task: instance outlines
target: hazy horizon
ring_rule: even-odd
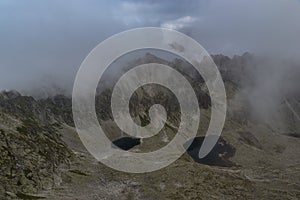
[[[299,24],[300,18],[300,1],[294,0],[281,1],[277,0],[268,0],[240,1],[236,0],[222,1],[215,0],[165,1],[145,0],[139,1],[135,0],[115,1],[102,0],[98,1],[93,0],[83,1],[78,0],[72,1],[45,1],[41,2],[36,0],[21,1],[11,0],[2,0],[0,4],[0,22],[1,26],[0,33],[0,90],[9,89],[26,90],[33,86],[45,87],[49,84],[54,84],[60,87],[71,87],[76,73],[81,63],[88,53],[99,43],[114,34],[133,28],[148,26],[152,26],[170,28],[183,32],[197,40],[211,54],[238,55],[249,52],[259,55],[265,55],[285,59],[299,59],[300,46],[299,42],[300,28]]]

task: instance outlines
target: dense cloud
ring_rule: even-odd
[[[202,44],[212,54],[220,53],[228,55],[241,54],[246,51],[278,57],[298,59],[300,50],[299,40],[300,30],[300,2],[296,0],[230,0],[226,1],[218,0],[172,0],[168,1],[148,0],[117,0],[113,1],[105,0],[98,1],[94,0],[70,0],[66,1],[54,0],[48,1],[30,0],[26,1],[10,0],[1,0],[0,5],[0,89],[16,89],[20,90],[33,87],[39,88],[52,86],[59,87],[63,85],[67,89],[71,88],[75,74],[81,62],[92,48],[106,38],[113,34],[130,28],[148,26],[158,26],[176,29],[190,35]]]

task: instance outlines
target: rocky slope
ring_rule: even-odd
[[[59,167],[68,166],[73,154],[60,138],[59,131],[61,124],[54,120],[54,116],[50,111],[46,109],[38,102],[31,97],[22,96],[16,92],[2,92],[0,96],[0,146],[1,150],[0,163],[0,183],[0,196],[4,199],[17,197],[22,198],[27,198],[27,195],[36,193],[41,190],[48,189],[61,182]]]
[[[231,58],[221,55],[212,56],[221,71],[225,83],[228,100],[228,111],[227,118],[222,136],[212,152],[202,161],[193,156],[200,146],[210,119],[210,100],[203,79],[195,74],[190,65],[180,60],[166,61],[150,54],[137,61],[134,65],[150,62],[154,62],[170,65],[185,74],[195,89],[201,110],[201,119],[198,137],[184,155],[170,166],[155,172],[143,174],[129,174],[115,171],[98,162],[86,151],[77,135],[72,119],[71,98],[61,95],[37,100],[28,96],[23,96],[14,91],[0,93],[0,146],[1,150],[0,163],[0,199],[35,199],[39,198],[68,200],[79,199],[210,199],[300,199],[300,144],[299,135],[300,131],[298,115],[300,111],[299,96],[292,95],[276,108],[276,115],[266,120],[258,120],[252,112],[251,102],[243,92],[254,79],[248,74],[252,74],[250,66],[254,66],[253,55],[247,54]],[[136,91],[130,102],[130,112],[135,122],[145,126],[149,121],[148,108],[155,103],[159,103],[165,106],[168,114],[167,124],[159,134],[142,142],[135,140],[121,139],[127,136],[114,123],[110,109],[110,99],[112,88],[108,87],[100,90],[96,98],[96,109],[100,123],[103,127],[108,137],[128,151],[147,152],[163,147],[173,138],[180,121],[179,105],[174,95],[164,88],[156,86],[145,86]],[[129,148],[125,141],[134,141],[134,145]],[[129,67],[123,69],[128,71]]]

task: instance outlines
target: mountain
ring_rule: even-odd
[[[4,199],[16,196],[20,198],[26,198],[26,194],[36,193],[41,190],[51,188],[61,182],[59,167],[68,166],[74,154],[61,139],[58,131],[62,125],[54,119],[54,114],[33,98],[24,96],[14,91],[9,92],[2,92],[0,95],[0,139],[1,157],[0,161],[1,165],[0,194]]]
[[[249,95],[256,91],[257,74],[262,59],[248,53],[241,56],[228,57],[223,55],[212,56],[220,71],[224,80],[228,99],[228,110],[227,117],[222,135],[210,154],[203,159],[199,159],[195,156],[202,143],[210,118],[210,110],[211,106],[209,94],[201,76],[196,74],[190,64],[178,59],[169,62],[150,53],[121,69],[125,71],[139,64],[154,62],[172,66],[186,76],[196,93],[201,111],[201,120],[197,136],[183,156],[166,168],[154,172],[142,174],[131,174],[115,171],[98,162],[87,151],[82,144],[74,127],[72,116],[72,102],[70,97],[61,95],[40,99],[22,95],[15,91],[4,91],[0,93],[0,199],[35,199],[39,198],[68,200],[79,199],[213,199],[300,199],[300,193],[300,142],[299,137],[300,131],[298,115],[300,111],[300,101],[297,90],[291,90],[286,98],[281,98],[272,114],[262,116],[256,112],[256,107]],[[159,134],[141,141],[135,138],[131,138],[119,129],[113,120],[110,108],[110,99],[113,85],[119,77],[110,80],[111,86],[99,89],[96,98],[96,110],[99,121],[108,136],[114,144],[125,150],[137,152],[149,152],[163,147],[174,138],[180,122],[180,108],[175,96],[166,88],[155,85],[148,85],[137,89],[130,101],[130,113],[134,121],[142,126],[149,123],[148,111],[151,105],[158,103],[165,107],[168,115],[167,122]]]

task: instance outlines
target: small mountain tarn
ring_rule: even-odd
[[[112,142],[113,144],[123,150],[127,151],[129,150],[135,146],[136,146],[140,144],[141,144],[141,142],[139,138],[127,137],[124,137],[117,139]]]
[[[235,155],[236,149],[221,137],[218,140],[214,147],[208,155],[203,158],[200,159],[198,155],[199,155],[199,153],[200,149],[205,137],[198,137],[194,138],[191,144],[187,149],[187,151],[188,155],[192,157],[192,158],[195,162],[203,164],[212,166],[229,167],[235,166],[237,165],[233,162],[228,159],[232,157]],[[191,141],[189,141],[184,145],[185,149]],[[206,136],[212,138],[218,136]]]

